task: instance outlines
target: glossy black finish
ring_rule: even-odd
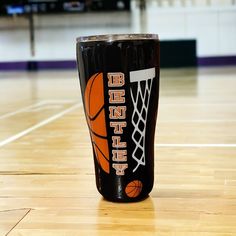
[[[85,92],[86,85],[90,77],[96,73],[103,73],[104,84],[105,108],[109,148],[110,164],[110,173],[108,174],[102,170],[94,157],[96,177],[96,182],[98,190],[107,200],[118,202],[132,202],[141,200],[147,197],[153,187],[154,177],[154,138],[157,114],[159,93],[159,39],[137,39],[135,40],[97,41],[77,42],[77,59],[81,89],[83,97]],[[111,136],[114,135],[114,129],[109,126],[109,98],[108,92],[109,88],[107,82],[108,81],[107,74],[111,72],[122,72],[125,76],[125,84],[122,89],[125,89],[125,106],[127,107],[126,116],[127,127],[124,128],[124,131],[121,137],[122,142],[127,142],[127,161],[128,167],[125,171],[125,175],[116,176],[116,172],[112,165],[112,141]],[[152,68],[155,67],[155,77],[152,84],[149,106],[146,122],[145,149],[146,166],[141,165],[134,173],[133,171],[137,163],[132,157],[136,145],[133,141],[132,136],[134,128],[132,124],[132,116],[134,107],[131,96],[131,88],[136,85],[130,82],[130,71],[134,71]],[[127,184],[134,180],[141,180],[143,185],[141,193],[136,197],[128,197],[125,191]]]

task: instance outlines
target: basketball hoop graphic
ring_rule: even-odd
[[[131,86],[130,91],[134,109],[132,115],[132,122],[134,129],[132,135],[132,139],[135,145],[135,147],[132,154],[132,158],[136,161],[136,166],[133,170],[134,173],[138,169],[140,165],[145,166],[145,143],[146,125],[149,106],[149,103],[152,86],[153,80],[155,77],[155,68],[151,68],[149,69],[139,70],[130,72],[130,78]]]

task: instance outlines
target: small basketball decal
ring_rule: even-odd
[[[105,117],[104,96],[103,73],[97,73],[90,77],[87,83],[84,96],[85,109],[86,113],[86,117],[90,132],[92,141],[93,148],[97,161],[100,166],[106,173],[110,173],[109,160],[109,150],[107,137],[106,122]]]
[[[129,183],[127,185],[125,189],[125,192],[128,197],[133,198],[138,197],[140,194],[142,190],[143,185],[141,181],[139,180],[134,180]]]

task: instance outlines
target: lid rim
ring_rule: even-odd
[[[126,40],[159,40],[159,38],[158,34],[106,34],[102,35],[98,35],[84,36],[77,37],[76,40],[77,43],[86,42],[95,42],[99,41],[110,42]]]

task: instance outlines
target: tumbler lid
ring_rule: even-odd
[[[148,40],[153,39],[158,40],[159,38],[157,34],[109,34],[105,35],[98,35],[86,36],[82,36],[77,38],[77,42],[91,42],[102,41],[111,42],[115,41],[132,40]]]

